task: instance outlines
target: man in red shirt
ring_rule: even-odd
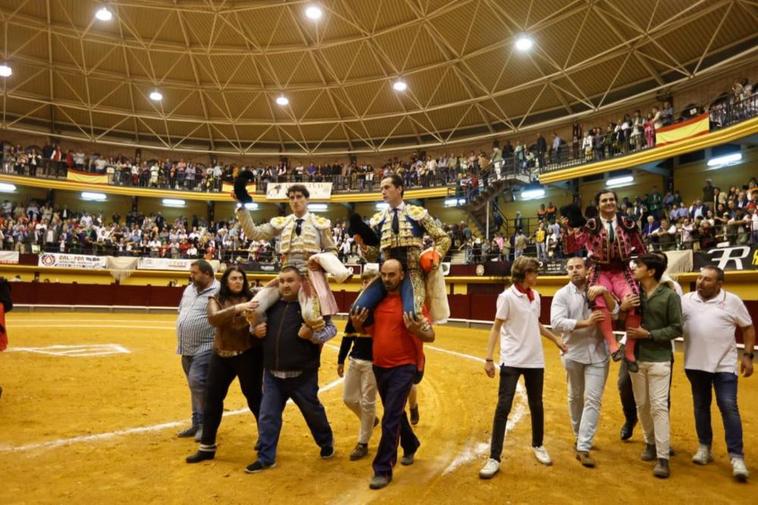
[[[428,320],[428,312],[424,309],[424,316],[415,320],[411,314],[403,312],[403,304],[399,290],[406,274],[399,260],[391,259],[382,263],[381,276],[387,295],[375,308],[373,325],[363,329],[368,313],[367,308],[351,313],[351,319],[356,331],[369,334],[373,338],[372,355],[377,387],[384,409],[381,438],[373,464],[374,475],[369,484],[370,489],[381,489],[392,481],[392,469],[396,462],[398,444],[402,445],[404,452],[401,464],[410,465],[420,444],[412,429],[405,412],[405,405],[417,375],[424,365],[423,342],[433,342],[435,337],[432,327]]]

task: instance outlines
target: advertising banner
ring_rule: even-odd
[[[309,192],[310,196],[310,200],[328,200],[331,198],[332,186],[332,182],[315,182],[293,183],[279,183],[271,182],[267,184],[266,199],[269,200],[288,200],[287,191],[289,187],[295,184],[300,184],[305,186]]]
[[[38,266],[43,267],[71,268],[88,269],[103,269],[107,268],[107,258],[104,256],[97,256],[73,254],[49,253],[43,253],[38,256]]]

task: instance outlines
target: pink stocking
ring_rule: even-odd
[[[639,328],[641,324],[641,318],[635,309],[628,312],[625,323],[625,327],[628,331],[629,328]],[[635,352],[634,354],[635,348],[636,340],[627,338],[625,348],[625,359],[629,362],[636,362]]]
[[[620,348],[613,332],[613,324],[612,317],[608,309],[604,307],[597,308],[603,313],[604,317],[603,321],[598,325],[603,335],[605,341],[611,353],[615,352]]]

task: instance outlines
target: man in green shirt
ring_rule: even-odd
[[[682,335],[682,320],[680,299],[676,292],[660,281],[666,267],[664,260],[659,255],[647,254],[637,259],[634,274],[642,289],[641,301],[642,327],[628,329],[627,338],[636,340],[636,356],[639,367],[639,371],[630,374],[639,419],[643,428],[646,446],[641,456],[642,461],[658,460],[652,473],[657,477],[666,479],[670,473],[668,461],[670,446],[670,429],[668,403],[668,393],[671,374],[672,352],[671,340]]]

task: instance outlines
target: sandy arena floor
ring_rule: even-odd
[[[725,450],[722,425],[714,403],[715,463],[701,468],[689,460],[697,445],[689,389],[678,354],[672,393],[672,438],[677,454],[672,460],[672,477],[665,482],[652,477],[652,464],[639,461],[642,444],[639,427],[630,443],[619,442],[618,433],[622,418],[615,382],[617,365],[612,365],[594,454],[599,468],[583,469],[574,458],[567,408],[565,378],[555,347],[548,346],[544,399],[546,414],[546,444],[555,465],[543,468],[531,455],[529,418],[524,395],[517,399],[506,443],[502,472],[491,481],[479,481],[477,473],[487,454],[498,381],[485,377],[480,359],[485,351],[486,330],[442,327],[435,344],[427,347],[427,372],[420,391],[421,421],[416,430],[422,443],[413,467],[397,467],[392,485],[381,491],[368,490],[371,458],[351,463],[347,457],[355,442],[359,423],[341,401],[342,386],[336,374],[337,341],[325,348],[322,358],[321,397],[335,433],[337,456],[323,462],[296,407],[287,407],[276,468],[251,476],[242,471],[254,458],[255,423],[235,382],[226,403],[228,415],[222,423],[216,460],[188,466],[183,459],[197,448],[195,442],[174,437],[189,418],[189,393],[176,355],[172,315],[59,313],[12,313],[8,320],[12,349],[0,355],[0,384],[5,389],[0,404],[0,504],[171,503],[186,504],[327,503],[577,503],[757,503],[755,484],[735,484]],[[758,443],[758,376],[741,382],[740,396],[748,464],[758,481],[758,467],[751,456]],[[371,457],[378,441],[379,429],[371,440]]]

